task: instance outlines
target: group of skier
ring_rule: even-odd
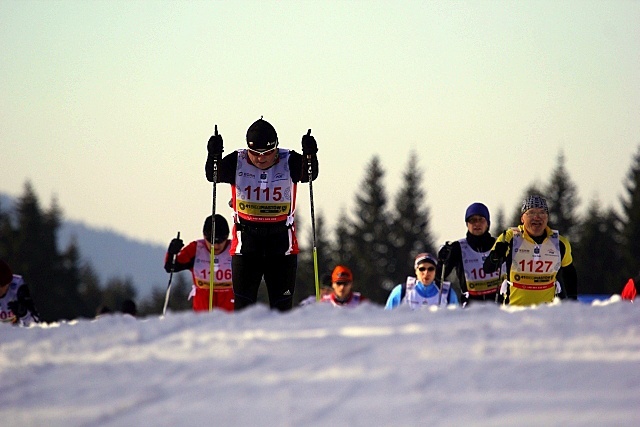
[[[165,270],[169,272],[190,269],[193,276],[193,309],[197,311],[219,308],[228,311],[240,310],[257,302],[258,289],[263,279],[266,286],[270,308],[285,312],[292,308],[297,266],[298,246],[295,219],[297,184],[314,181],[318,175],[317,144],[310,131],[301,137],[302,154],[280,147],[275,127],[261,118],[249,126],[246,135],[247,147],[238,149],[223,157],[223,138],[216,130],[207,143],[208,154],[205,166],[205,176],[214,186],[214,212],[215,208],[215,184],[230,183],[233,220],[231,228],[223,217],[214,213],[205,220],[202,238],[185,246],[179,238],[171,240],[165,259]],[[405,304],[415,308],[424,305],[468,304],[474,301],[493,301],[511,305],[527,305],[551,302],[558,295],[564,298],[577,299],[577,274],[572,262],[571,246],[567,239],[548,226],[549,211],[545,198],[532,194],[523,201],[521,212],[521,224],[508,229],[495,238],[490,233],[490,212],[483,203],[472,203],[465,212],[466,237],[443,245],[436,256],[428,253],[418,254],[414,261],[415,274],[391,291],[386,306],[387,310]],[[319,299],[337,306],[353,307],[366,299],[353,290],[353,277],[349,267],[340,265],[333,270],[330,292]],[[460,287],[459,294],[454,291],[447,279],[454,270]]]
[[[285,312],[292,308],[299,250],[295,222],[297,183],[310,183],[318,177],[317,143],[310,130],[301,138],[302,154],[280,147],[276,129],[261,117],[249,127],[246,134],[246,148],[240,148],[223,157],[223,138],[216,130],[207,143],[208,156],[205,165],[205,175],[214,188],[214,212],[204,220],[202,238],[185,245],[179,236],[171,241],[166,254],[164,268],[168,272],[191,270],[193,282],[190,297],[194,311],[205,311],[215,308],[231,312],[256,304],[261,281],[265,282],[270,308]],[[555,297],[577,299],[578,283],[569,240],[548,226],[549,209],[546,200],[538,195],[531,195],[522,202],[520,224],[504,231],[496,238],[490,234],[490,212],[483,203],[474,202],[465,211],[466,237],[440,247],[437,256],[422,252],[414,258],[414,275],[392,289],[384,308],[391,309],[404,305],[414,309],[427,305],[466,305],[473,302],[491,301],[511,305],[532,305],[552,302]],[[19,275],[14,275],[7,263],[0,260],[0,321],[26,325],[39,321],[39,317],[27,286]],[[338,307],[355,307],[368,299],[354,290],[354,276],[347,266],[337,265],[332,272],[330,285],[317,300]],[[231,228],[223,216],[215,213],[216,183],[230,183],[233,221]],[[622,298],[634,300],[640,277],[628,280]],[[447,279],[454,271],[460,288],[457,294]],[[304,304],[315,301],[316,297],[305,300]]]
[[[545,198],[532,194],[523,201],[521,209],[521,224],[508,229],[495,238],[489,232],[490,214],[486,205],[478,202],[471,204],[465,212],[466,236],[459,240],[444,244],[438,252],[437,260],[430,254],[419,254],[415,260],[415,277],[407,277],[407,282],[394,287],[387,301],[386,308],[391,309],[404,303],[415,309],[423,305],[438,305],[459,304],[465,306],[474,301],[493,301],[504,304],[525,306],[552,302],[555,297],[577,299],[577,274],[572,262],[571,246],[567,239],[548,226],[549,211]],[[455,270],[460,288],[460,298],[451,288],[450,282],[444,280]],[[557,277],[561,274],[564,288]]]

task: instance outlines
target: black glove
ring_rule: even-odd
[[[509,246],[508,243],[504,242],[497,242],[495,245],[491,259],[494,263],[497,263],[505,257]]]
[[[223,151],[223,140],[221,135],[217,134],[210,137],[207,147],[210,156],[212,156],[215,158],[221,158]]]
[[[438,261],[442,261],[440,262],[445,263],[449,260],[451,254],[452,248],[452,246],[447,242],[442,247],[438,253]]]
[[[184,244],[182,240],[183,239],[175,238],[170,242],[167,252],[171,257],[178,254],[183,247],[185,245]]]
[[[318,150],[316,141],[314,137],[308,134],[302,136],[302,151],[304,155],[312,155],[316,154]]]
[[[31,312],[35,319],[38,317],[34,302],[31,297],[29,289],[27,285],[23,284],[18,288],[17,295],[17,299],[8,303],[8,307],[14,314],[18,319],[24,317],[30,312]]]
[[[27,307],[22,304],[17,300],[15,300],[8,303],[7,306],[13,313],[18,319],[23,317],[26,316],[27,312],[28,312]]]

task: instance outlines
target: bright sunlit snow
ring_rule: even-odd
[[[640,304],[621,301],[615,295],[610,301],[591,304],[573,302],[516,310],[477,304],[466,308],[414,311],[401,309],[391,312],[370,304],[351,310],[314,305],[279,314],[258,306],[233,315],[217,312],[198,315],[190,312],[140,319],[119,315],[24,329],[0,324],[0,419],[3,426],[421,426],[433,425],[538,426],[640,426]]]

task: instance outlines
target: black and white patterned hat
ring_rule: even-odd
[[[530,195],[522,202],[521,213],[525,213],[528,210],[534,208],[544,209],[548,215],[549,211],[547,204],[546,199],[538,195]]]

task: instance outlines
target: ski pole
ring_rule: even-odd
[[[318,273],[317,248],[316,243],[315,218],[314,209],[313,187],[312,166],[312,155],[307,155],[310,196],[310,208],[311,216],[313,252],[314,274],[315,283],[316,301],[320,300],[319,280]],[[311,129],[308,129],[307,136],[311,136]]]
[[[441,272],[441,282],[440,286],[438,290],[439,297],[438,298],[438,304],[439,306],[442,302],[442,290],[446,276],[445,275],[446,265],[449,259],[451,251],[450,244],[450,242],[446,241],[444,247],[448,249],[449,250],[445,251],[446,255],[446,259],[443,259],[442,267]],[[443,297],[447,298],[447,295]]]
[[[163,317],[166,313],[166,312],[168,305],[172,280],[173,275],[175,267],[175,263],[176,255],[172,255],[170,275],[166,291],[165,299],[162,313]],[[177,237],[175,238],[179,239],[180,237],[180,233],[178,230]]]
[[[217,179],[218,157],[214,156],[213,171],[212,202],[212,218],[210,250],[210,260],[209,301],[209,311],[213,310],[214,279],[215,272],[214,267],[215,267],[214,260],[215,256],[213,243],[215,240],[215,225],[216,203],[216,183]],[[218,135],[217,123],[214,128],[214,136]]]

